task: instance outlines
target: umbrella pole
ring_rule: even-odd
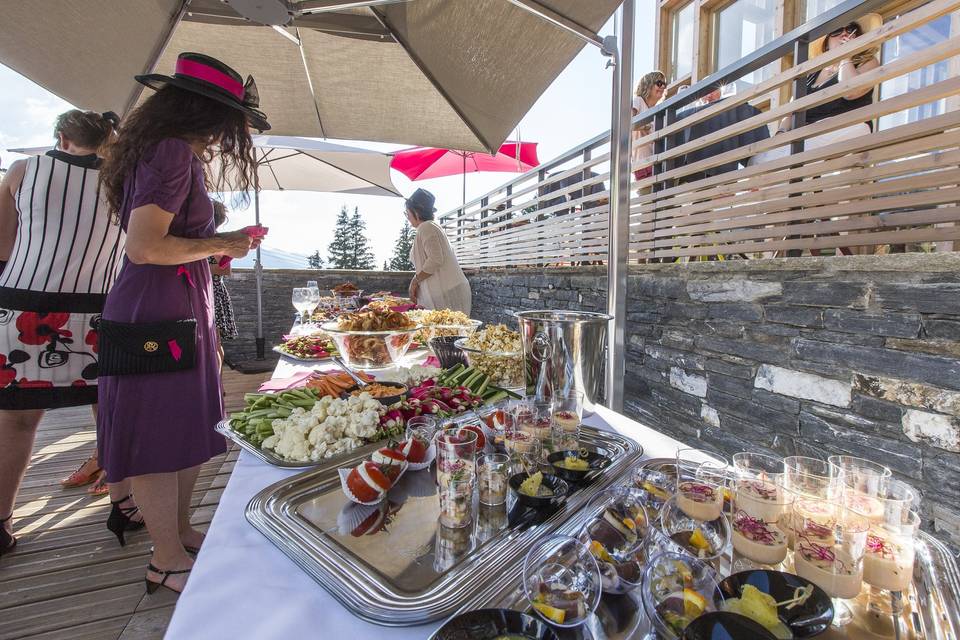
[[[463,154],[462,193],[462,208],[461,215],[465,215],[466,184],[466,153]]]
[[[255,262],[254,271],[255,269],[256,289],[257,315],[256,348],[256,360],[265,360],[265,341],[263,335],[263,316],[262,293],[262,275],[261,252],[259,244],[256,249]],[[254,191],[255,211],[255,222],[258,226],[260,222],[259,191]]]
[[[634,44],[634,0],[625,0],[621,6],[619,51],[612,50],[615,66],[612,81],[612,102],[610,152],[610,205],[608,217],[607,300],[608,313],[612,318],[607,353],[605,385],[606,406],[615,411],[622,411],[624,404],[626,298],[627,294],[627,264],[629,247],[630,155],[631,133],[631,100],[630,93]]]

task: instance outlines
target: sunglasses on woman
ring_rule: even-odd
[[[850,33],[856,36],[860,36],[860,26],[856,23],[851,23],[843,27],[837,29],[830,33],[828,37],[833,37],[840,36],[846,33]]]
[[[667,86],[666,82],[662,80],[658,80],[653,84],[657,87],[658,87],[662,88]]]

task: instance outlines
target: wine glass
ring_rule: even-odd
[[[312,305],[308,311],[311,316],[319,306],[320,302],[320,292],[316,282],[314,281],[309,281],[306,288],[309,290],[309,299]]]
[[[315,305],[311,300],[311,290],[305,287],[301,288],[293,288],[292,297],[292,304],[297,311],[301,325],[306,323],[305,314]]]

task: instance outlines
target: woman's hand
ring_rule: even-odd
[[[225,232],[217,235],[223,242],[223,246],[222,253],[233,258],[244,258],[249,252],[260,243],[241,231]]]
[[[417,302],[417,296],[419,288],[419,279],[415,276],[411,281],[408,290],[408,296],[415,305]]]

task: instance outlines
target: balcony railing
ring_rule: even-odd
[[[806,110],[862,88],[873,88],[876,96],[880,84],[960,55],[960,34],[950,37],[811,95],[804,95],[807,75],[912,31],[960,9],[960,0],[934,0],[811,60],[806,60],[807,43],[877,8],[879,0],[849,0],[635,118],[634,124],[654,123],[654,132],[635,143],[654,143],[653,176],[631,183],[630,218],[630,262],[746,258],[798,255],[802,251],[874,252],[880,247],[952,251],[952,241],[960,238],[960,188],[960,73],[949,74],[942,80],[812,124],[804,124]],[[593,263],[606,261],[609,202],[609,132],[591,140],[440,218],[463,266],[474,267]],[[796,65],[746,90],[697,110],[683,111],[712,91],[789,54]],[[882,117],[933,103],[941,105],[939,114],[891,127],[877,126]],[[860,123],[872,123],[872,133],[824,144],[824,136]],[[766,126],[769,133],[786,116],[794,128],[773,136],[749,134]],[[766,102],[789,86],[793,100],[767,108]],[[763,161],[783,146],[790,146],[790,154]]]

